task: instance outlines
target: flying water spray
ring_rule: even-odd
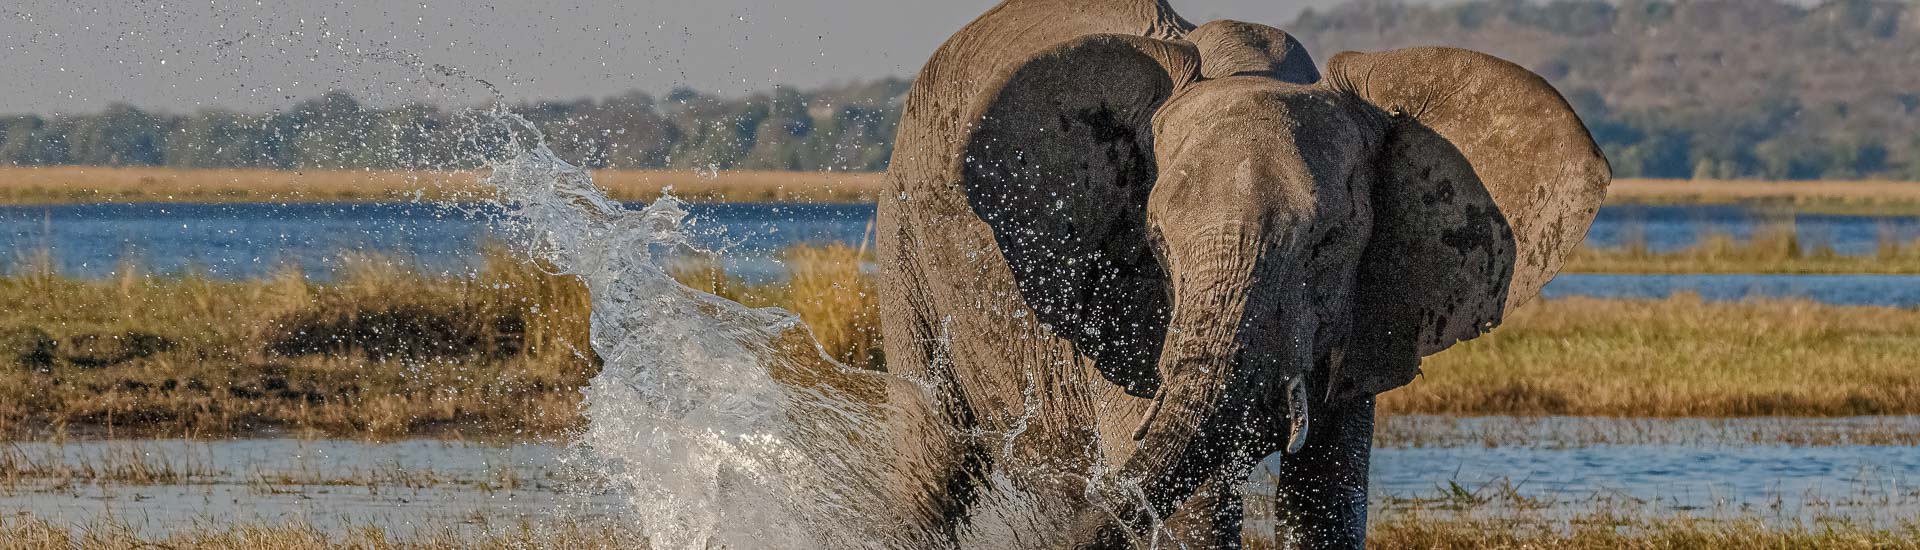
[[[591,345],[605,364],[586,392],[583,408],[589,422],[578,443],[604,464],[614,486],[625,494],[640,528],[658,548],[890,548],[901,542],[871,528],[865,513],[883,505],[874,472],[883,432],[885,375],[852,369],[827,358],[795,314],[775,308],[752,308],[682,285],[668,273],[673,260],[702,252],[690,239],[686,204],[667,196],[635,211],[603,194],[586,171],[555,157],[539,131],[521,117],[497,109],[494,116],[510,127],[510,157],[492,162],[487,183],[496,189],[508,231],[518,248],[585,283],[592,296]]]

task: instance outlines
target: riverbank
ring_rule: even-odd
[[[139,167],[58,166],[54,167],[0,167],[0,204],[42,204],[168,202],[378,202],[418,200],[467,200],[486,196],[478,182],[484,171],[406,171],[215,169],[197,170]],[[1753,204],[1831,213],[1886,214],[1920,214],[1920,182],[1872,181],[1659,180],[1624,179],[1614,182],[1609,195],[1609,204]],[[594,172],[596,183],[619,200],[651,200],[670,187],[675,195],[688,200],[722,202],[873,202],[884,185],[884,174],[875,172],[783,172],[722,170],[708,173],[684,170],[606,170]]]
[[[306,437],[558,437],[579,426],[578,392],[599,368],[586,342],[588,298],[578,282],[540,270],[495,247],[472,279],[427,275],[391,258],[355,257],[328,283],[291,273],[259,281],[222,281],[200,276],[159,276],[127,265],[111,280],[61,278],[44,257],[0,279],[0,436],[29,440],[55,434],[127,437],[268,435]],[[1384,414],[1605,416],[1650,418],[1819,417],[1920,414],[1920,371],[1910,368],[1920,310],[1826,305],[1795,300],[1720,303],[1682,296],[1659,300],[1540,300],[1517,311],[1499,331],[1427,360],[1422,379],[1379,400]],[[750,285],[712,265],[682,265],[675,274],[691,285],[753,306],[785,306],[807,322],[830,354],[858,367],[883,368],[874,282],[860,271],[861,251],[838,246],[792,249],[783,254],[786,284]]]
[[[1768,206],[1810,213],[1873,215],[1912,215],[1920,212],[1920,182],[1875,180],[1831,181],[1696,180],[1619,179],[1609,189],[1609,204],[1738,204]]]

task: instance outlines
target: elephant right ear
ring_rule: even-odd
[[[1171,95],[1199,77],[1199,57],[1190,44],[1132,36],[1103,34],[1080,37],[1036,54],[987,87],[993,98],[964,120],[972,124],[959,170],[970,208],[989,225],[1026,305],[1057,335],[1072,342],[1079,352],[1093,358],[1103,376],[1135,396],[1151,396],[1160,384],[1156,367],[1166,328],[1168,283],[1146,235],[1145,203],[1158,174],[1153,155],[1152,116]]]
[[[1356,276],[1352,334],[1333,387],[1335,395],[1377,394],[1408,383],[1417,375],[1420,359],[1491,330],[1509,312],[1533,298],[1559,270],[1566,256],[1581,244],[1605,196],[1612,171],[1573,108],[1544,79],[1512,63],[1478,52],[1448,48],[1414,48],[1372,54],[1342,53],[1330,62],[1327,84],[1357,96],[1387,120],[1388,130],[1376,162],[1373,186],[1374,231]]]

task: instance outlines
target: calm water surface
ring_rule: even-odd
[[[129,261],[159,274],[195,269],[226,279],[256,278],[294,267],[316,278],[327,278],[344,257],[355,253],[379,253],[441,273],[468,273],[477,267],[475,252],[495,230],[493,210],[485,207],[451,208],[433,204],[117,204],[0,207],[0,266],[11,267],[31,251],[49,250],[63,273],[85,277],[109,277]],[[1805,247],[1827,246],[1846,254],[1868,254],[1884,239],[1920,240],[1920,217],[1877,217],[1804,214],[1787,216],[1736,206],[1624,206],[1603,208],[1588,243],[1605,248],[1640,241],[1659,251],[1684,247],[1709,234],[1722,233],[1741,237],[1790,224]],[[797,243],[867,243],[874,210],[871,205],[709,204],[692,207],[700,243],[725,250],[731,268],[750,278],[773,279],[782,271],[771,252]],[[1717,301],[1759,297],[1806,297],[1831,303],[1920,306],[1920,277],[1880,276],[1713,276],[1567,275],[1554,280],[1546,295],[1653,298],[1689,291]]]

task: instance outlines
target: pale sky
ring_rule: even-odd
[[[997,0],[579,0],[486,2],[457,0],[340,0],[297,2],[258,0],[15,0],[0,10],[0,113],[94,112],[117,100],[178,113],[207,105],[257,111],[280,107],[337,88],[384,105],[418,99],[473,104],[488,94],[465,78],[437,76],[436,64],[497,84],[512,99],[601,97],[636,88],[659,94],[680,84],[728,96],[768,89],[776,83],[807,86],[915,72],[941,41]],[[1173,0],[1184,16],[1197,22],[1228,17],[1278,25],[1292,20],[1303,7],[1336,5],[1341,0]]]

